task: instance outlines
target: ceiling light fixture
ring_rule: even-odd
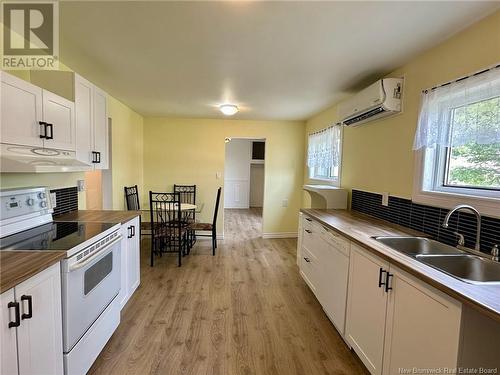
[[[239,111],[238,107],[236,105],[228,104],[223,104],[225,105],[220,105],[219,108],[222,113],[227,116],[231,116],[235,114]]]

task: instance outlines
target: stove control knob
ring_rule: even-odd
[[[44,192],[40,192],[38,195],[39,199],[45,199],[46,197],[46,193]]]
[[[34,204],[34,199],[30,198],[28,198],[26,203],[27,203],[28,206],[33,206]]]
[[[40,207],[42,208],[46,208],[47,206],[47,202],[45,201],[41,201],[40,203]]]

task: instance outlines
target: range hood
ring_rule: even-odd
[[[66,172],[87,171],[93,169],[91,165],[81,162],[76,159],[76,152],[72,151],[53,149],[31,147],[6,144],[0,144],[0,172],[42,173],[57,172]]]

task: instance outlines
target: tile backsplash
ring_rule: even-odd
[[[78,191],[76,186],[72,187],[57,189],[50,190],[50,193],[56,193],[56,206],[54,209],[53,215],[58,215],[78,210]]]
[[[459,232],[465,236],[465,246],[473,248],[475,244],[476,232],[476,220],[473,214],[466,212],[458,212],[453,214],[450,219],[448,228],[443,228],[441,225],[449,209],[417,204],[408,199],[389,196],[389,206],[382,206],[382,195],[353,189],[352,194],[351,209],[397,224],[425,233],[436,240],[454,246],[458,243],[454,232]],[[481,251],[489,254],[494,243],[500,245],[500,219],[483,216],[481,223]]]

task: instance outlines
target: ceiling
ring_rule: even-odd
[[[144,116],[194,117],[213,118],[224,117],[217,110],[217,105],[229,102],[240,106],[240,111],[234,118],[259,119],[302,120],[314,115],[348,93],[361,88],[401,65],[417,54],[435,45],[498,8],[498,2],[307,2],[195,2],[127,1],[93,2],[60,2],[60,54],[63,62]]]

